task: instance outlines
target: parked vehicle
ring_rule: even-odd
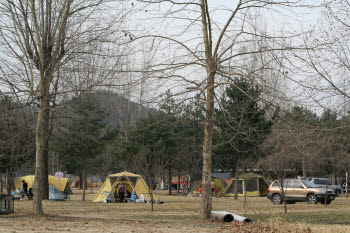
[[[341,187],[337,185],[333,185],[327,178],[313,178],[312,177],[311,182],[321,188],[328,188],[333,190],[337,197],[338,196],[341,194]]]
[[[294,204],[297,202],[307,202],[310,204],[316,204],[319,202],[323,204],[330,204],[335,198],[335,194],[333,190],[329,189],[321,188],[307,180],[285,179],[283,182],[283,188],[286,204]],[[279,181],[275,180],[270,186],[268,190],[267,198],[271,200],[275,204],[282,204],[283,202],[282,188]]]

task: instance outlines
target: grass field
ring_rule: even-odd
[[[333,232],[350,232],[350,198],[339,197],[329,205],[325,206],[320,204],[312,205],[305,203],[299,203],[292,205],[288,205],[288,215],[284,214],[283,205],[274,205],[266,197],[256,198],[248,198],[247,209],[243,208],[244,204],[243,197],[236,201],[232,198],[213,198],[213,210],[223,210],[250,217],[254,220],[254,224],[243,224],[235,223],[227,224],[208,220],[204,221],[199,218],[200,197],[168,196],[165,192],[157,193],[165,204],[154,204],[155,210],[151,213],[149,204],[114,203],[94,203],[90,201],[94,195],[87,191],[87,201],[81,201],[81,190],[72,189],[74,193],[71,197],[71,201],[59,202],[43,201],[45,216],[37,216],[32,214],[32,201],[15,201],[15,214],[0,216],[0,232],[129,232]]]

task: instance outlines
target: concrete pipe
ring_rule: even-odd
[[[248,218],[238,215],[229,212],[223,211],[211,211],[211,218],[212,218],[217,221],[223,222],[227,222],[238,221],[246,223],[251,223],[253,222],[252,219]]]
[[[211,211],[211,218],[215,220],[215,221],[224,222],[230,222],[234,221],[234,219],[233,215],[227,212],[223,211]]]

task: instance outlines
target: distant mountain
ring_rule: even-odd
[[[109,115],[107,119],[108,124],[112,127],[119,127],[123,128],[127,127],[131,123],[135,123],[137,119],[146,116],[147,114],[157,110],[150,108],[144,107],[143,105],[130,101],[123,96],[116,93],[104,91],[100,91],[92,94],[92,95],[100,104],[104,109],[108,111]]]

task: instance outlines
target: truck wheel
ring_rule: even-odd
[[[272,202],[275,204],[282,204],[283,200],[282,201],[282,196],[279,194],[274,194],[272,198]]]
[[[309,204],[317,204],[318,203],[317,196],[314,194],[310,194],[309,196],[308,194],[307,201]]]

